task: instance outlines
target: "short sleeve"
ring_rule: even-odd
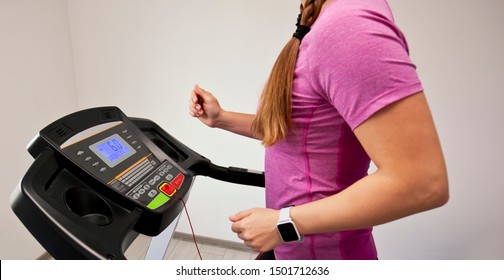
[[[423,91],[421,83],[416,72],[416,66],[411,62],[406,41],[402,33],[393,22],[390,16],[367,10],[358,10],[344,13],[325,20],[317,27],[316,36],[312,43],[315,50],[308,63],[313,88],[332,104],[353,130],[375,113],[390,104],[415,93]]]

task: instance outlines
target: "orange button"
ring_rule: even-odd
[[[179,189],[182,185],[183,182],[185,178],[183,174],[181,173],[179,173],[170,183],[171,185],[177,189]]]
[[[174,187],[167,183],[163,183],[159,188],[163,193],[170,197],[171,197],[175,194],[177,190]]]

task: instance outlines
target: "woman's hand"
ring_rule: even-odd
[[[240,212],[228,218],[233,222],[232,227],[232,231],[236,233],[240,239],[244,240],[244,244],[258,252],[266,252],[280,245],[282,241],[276,227],[279,217],[279,211],[265,208],[255,208]]]
[[[189,107],[189,111],[190,115],[197,118],[206,125],[210,127],[216,127],[223,110],[220,105],[217,99],[209,92],[202,89],[197,85],[195,85],[193,90],[190,95]]]
[[[198,85],[195,85],[190,95],[189,106],[189,114],[193,117],[197,118],[206,125],[212,128],[219,128],[240,135],[260,140],[262,140],[253,134],[251,127],[256,115],[227,111],[222,109],[217,99],[209,92],[200,88]]]

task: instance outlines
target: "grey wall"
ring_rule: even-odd
[[[32,259],[40,255],[44,251],[16,218],[10,208],[9,198],[11,193],[32,161],[31,157],[26,151],[26,146],[41,128],[61,116],[77,109],[77,97],[75,88],[73,62],[69,32],[67,0],[0,0],[0,85],[1,107],[0,111],[2,159],[0,163],[1,190],[0,213],[0,259]]]

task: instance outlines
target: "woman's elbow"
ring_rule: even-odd
[[[436,183],[432,185],[433,199],[432,204],[433,208],[441,207],[442,206],[446,204],[449,200],[449,187],[448,180],[446,179]]]
[[[433,172],[430,174],[424,174],[425,176],[422,181],[421,185],[423,185],[417,189],[422,193],[418,193],[420,200],[420,204],[422,204],[426,211],[427,210],[440,207],[444,205],[448,202],[449,198],[449,186],[447,174],[443,170],[438,172]]]

